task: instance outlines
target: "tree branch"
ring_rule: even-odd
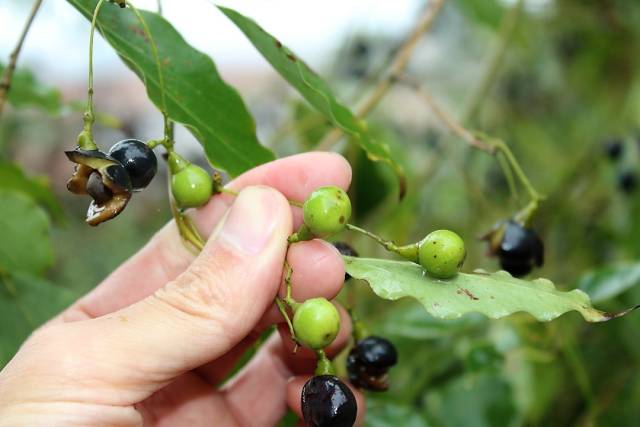
[[[17,60],[29,30],[42,3],[42,0],[35,0],[30,13],[17,43],[9,58],[9,62],[6,67],[0,80],[0,115],[2,114],[8,95],[10,89],[14,71],[15,71]]]
[[[431,0],[409,35],[400,48],[381,79],[371,93],[356,109],[356,116],[359,118],[364,118],[375,108],[393,84],[399,75],[403,73],[411,58],[413,52],[423,34],[430,29],[436,17],[444,4],[444,0]],[[330,132],[326,134],[317,146],[317,150],[327,150],[337,143],[342,136],[342,131],[337,128],[333,128]]]
[[[476,136],[470,131],[465,128],[448,113],[437,104],[430,93],[418,82],[411,78],[405,75],[398,76],[398,81],[411,88],[429,107],[446,128],[452,133],[459,137],[471,146],[477,149],[493,154],[495,149]]]

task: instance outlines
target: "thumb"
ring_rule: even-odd
[[[233,347],[253,329],[278,292],[287,245],[287,238],[292,229],[292,215],[287,200],[278,191],[265,187],[249,187],[241,192],[203,250],[186,272],[151,296],[133,305],[104,317],[68,325],[86,328],[83,340],[90,339],[91,357],[102,359],[98,366],[109,366],[109,375],[122,375],[129,383],[135,376],[138,387],[151,378],[154,384],[158,384],[219,357]]]

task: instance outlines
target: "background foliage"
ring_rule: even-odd
[[[409,71],[433,91],[435,99],[471,129],[480,129],[508,142],[536,187],[548,196],[535,221],[546,243],[546,265],[533,275],[551,278],[562,289],[582,288],[600,309],[615,311],[640,302],[640,215],[640,193],[619,191],[617,180],[621,172],[640,173],[640,65],[636,47],[640,44],[640,4],[632,0],[527,2],[520,13],[499,0],[448,2],[426,39],[444,47],[445,53],[426,65],[423,50],[418,49]],[[368,426],[448,426],[635,426],[640,415],[640,316],[632,315],[603,324],[587,324],[574,312],[548,323],[539,323],[524,313],[493,321],[473,313],[454,320],[435,320],[415,301],[384,302],[359,283],[349,283],[342,298],[353,305],[374,333],[388,337],[398,347],[401,362],[393,371],[389,393],[369,396]],[[81,121],[72,103],[62,100],[56,88],[43,87],[26,68],[16,74],[10,105],[0,124],[0,365],[6,363],[30,331],[89,289],[134,252],[170,217],[162,176],[114,221],[89,231],[83,222],[85,203],[64,192],[64,178],[72,168],[63,161],[62,148],[70,148]],[[395,87],[367,122],[366,138],[388,144],[388,154],[406,171],[408,196],[398,204],[398,183],[391,168],[371,161],[358,143],[337,145],[354,167],[353,196],[356,222],[397,241],[414,241],[435,228],[451,228],[464,236],[470,253],[464,268],[497,269],[495,261],[486,257],[484,244],[475,239],[519,207],[493,159],[450,136],[410,90]],[[188,99],[190,72],[221,97],[201,98],[196,111],[182,109],[179,96],[171,100],[169,112],[197,136],[213,165],[221,158],[231,175],[270,158],[270,152],[259,146],[253,117],[235,90],[220,79],[211,60],[196,52],[168,43],[182,55],[198,58],[193,69],[168,71],[168,82]],[[404,34],[382,36],[363,32],[345,40],[331,67],[317,71],[338,101],[350,106],[376,81]],[[252,112],[264,106],[282,110],[277,123],[257,123],[257,128],[272,131],[259,141],[278,156],[312,149],[338,118],[319,107],[302,90],[302,96],[292,89],[285,100],[251,99]],[[106,114],[98,137],[101,141],[119,140],[129,132]],[[197,125],[230,105],[237,120],[200,131]],[[617,136],[625,142],[621,160],[612,163],[604,153],[604,139]],[[127,63],[145,62],[143,37],[122,48]],[[388,258],[372,243],[344,234],[363,255]],[[148,14],[154,35],[176,41],[169,23]],[[247,156],[236,157],[224,147],[239,140],[244,139]],[[148,83],[155,71],[151,62],[145,70],[131,66]],[[158,104],[157,86],[147,85],[151,99]],[[96,1],[69,0],[76,8]],[[160,52],[172,59],[177,52]],[[276,37],[278,28],[267,28]]]

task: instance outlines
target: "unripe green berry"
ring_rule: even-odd
[[[213,180],[209,173],[197,165],[189,164],[171,177],[171,190],[174,198],[177,204],[180,208],[192,208],[202,206],[208,202],[213,190]]]
[[[306,301],[296,308],[293,319],[293,326],[296,337],[299,342],[306,347],[316,350],[320,350],[331,344],[337,335],[340,328],[340,316],[335,306],[325,298],[313,298]]]
[[[327,237],[337,233],[344,229],[351,215],[351,203],[349,198],[345,191],[338,187],[332,186],[325,186],[317,189],[308,197],[303,206],[303,215],[304,223],[313,234],[318,237]]]
[[[447,279],[453,277],[458,271],[462,265],[466,256],[466,252],[464,242],[460,236],[454,232],[449,230],[436,230],[428,235],[420,242],[419,251],[419,264],[432,276],[441,279]]]

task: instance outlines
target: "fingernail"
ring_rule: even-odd
[[[230,209],[225,222],[219,235],[220,239],[235,247],[239,251],[249,255],[257,255],[265,249],[274,231],[278,218],[278,205],[277,194],[272,190],[259,187],[249,187],[240,192]]]

